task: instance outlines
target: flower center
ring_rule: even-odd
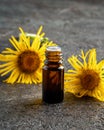
[[[80,79],[81,81],[81,83],[82,87],[88,90],[92,90],[99,85],[100,79],[99,75],[97,75],[99,74],[92,70],[87,70],[85,71],[84,71]]]
[[[40,64],[40,59],[37,53],[33,51],[28,50],[26,51],[25,51],[19,55],[18,60],[18,66],[19,68],[22,72],[30,74],[31,73],[35,72],[38,68]]]

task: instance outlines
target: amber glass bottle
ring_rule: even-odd
[[[47,103],[58,103],[63,101],[64,95],[64,68],[62,64],[62,52],[60,47],[58,46],[51,46],[46,49],[46,57],[45,64],[43,68],[43,75],[42,90],[43,101]]]

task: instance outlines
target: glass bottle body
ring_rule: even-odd
[[[63,53],[59,52],[57,54],[55,50],[54,52],[50,53],[49,51],[46,57],[46,59],[45,64],[43,68],[43,76],[42,91],[43,101],[47,103],[58,103],[63,101],[64,95],[64,68],[62,64],[62,56],[61,54]]]

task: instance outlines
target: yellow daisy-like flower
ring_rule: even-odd
[[[38,31],[36,35],[35,34],[35,38],[31,41],[31,37],[26,35],[26,33],[21,29],[23,28],[19,28],[21,32],[19,39],[18,41],[13,35],[12,38],[10,40],[15,49],[10,48],[6,48],[0,55],[0,72],[1,76],[3,76],[9,74],[8,78],[5,81],[5,82],[10,83],[27,83],[25,84],[31,83],[29,84],[33,83],[38,84],[36,83],[41,83],[42,79],[42,68],[45,57],[45,50],[47,46],[54,45],[53,43],[48,41],[49,40],[44,40],[43,35],[44,37],[45,33],[41,33],[42,29],[42,26],[41,26]]]
[[[78,97],[87,96],[93,97],[101,101],[104,101],[104,70],[103,68],[104,64],[104,60],[103,60],[98,63],[97,64],[96,53],[96,49],[92,49],[85,53],[84,53],[82,49],[79,61],[78,57],[73,55],[72,57],[68,58],[68,61],[74,69],[72,70],[68,70],[67,74],[66,72],[65,75],[65,91],[68,92],[72,93],[76,96]]]

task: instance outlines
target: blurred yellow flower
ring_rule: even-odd
[[[84,53],[82,49],[81,54],[79,57],[75,56],[73,55],[72,57],[68,58],[68,61],[74,69],[72,70],[67,70],[69,71],[65,73],[65,92],[69,92],[74,94],[74,95],[78,97],[87,96],[93,97],[101,101],[104,101],[104,70],[103,68],[104,64],[104,60],[103,60],[98,63],[97,64],[96,53],[96,49],[92,49],[85,53]],[[79,58],[81,59],[79,60],[78,58]]]
[[[42,29],[42,26],[41,26],[38,31],[36,35],[33,37],[32,35],[32,41],[31,39],[31,35],[29,36],[21,29],[23,28],[19,28],[21,33],[20,34],[19,40],[17,40],[13,35],[12,38],[10,40],[11,43],[14,47],[14,49],[10,48],[6,48],[0,55],[0,72],[1,76],[3,76],[9,74],[8,78],[5,81],[5,82],[10,83],[27,83],[25,84],[31,83],[29,84],[33,83],[38,84],[36,83],[41,83],[42,79],[42,68],[45,57],[45,50],[47,46],[54,45],[54,43],[53,42],[48,40],[43,37],[45,34],[46,33],[41,33]]]

